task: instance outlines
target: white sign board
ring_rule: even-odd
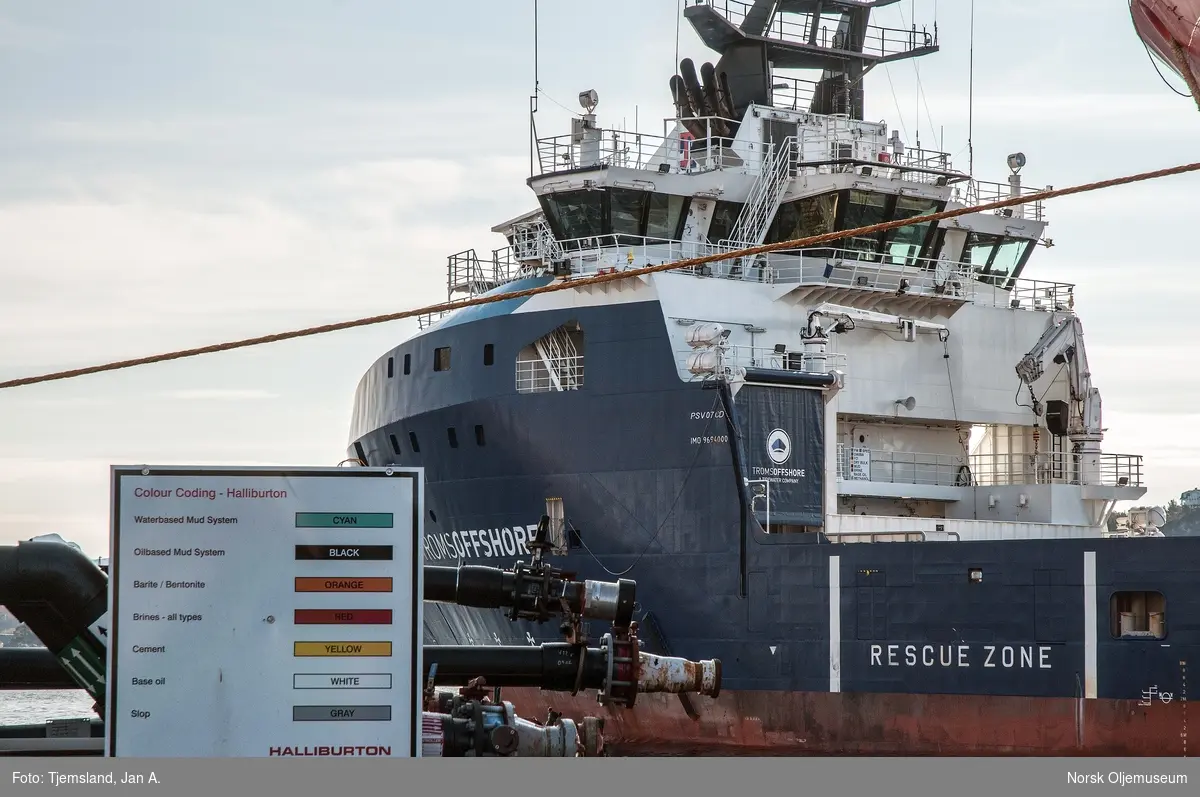
[[[853,480],[870,480],[870,450],[866,448],[855,447],[850,449],[849,454],[849,473],[846,478]]]
[[[422,673],[423,470],[406,468],[184,468],[114,467],[110,581],[106,755],[146,757],[419,756]]]

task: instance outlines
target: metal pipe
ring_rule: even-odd
[[[515,612],[515,618],[540,620],[552,614],[574,613],[584,618],[606,621],[617,627],[626,628],[632,622],[636,585],[632,580],[621,579],[616,582],[578,581],[564,578],[555,571],[542,571],[520,563],[512,570],[470,565],[458,567],[426,566],[424,570],[424,600],[481,608],[508,608]]]
[[[489,686],[534,687],[552,691],[574,691],[578,680],[580,690],[603,689],[607,678],[607,652],[598,648],[585,648],[565,643],[548,643],[537,646],[451,646],[423,645],[424,677],[428,678],[431,665],[436,663],[435,683],[461,685],[476,677],[483,676]]]
[[[721,665],[719,660],[692,661],[676,657],[660,656],[638,651],[634,661],[622,661],[622,657],[636,647],[606,637],[604,648],[585,648],[567,643],[548,643],[537,646],[424,646],[424,678],[428,680],[431,666],[437,664],[434,683],[462,685],[481,675],[489,686],[536,687],[550,691],[576,692],[582,690],[598,690],[632,704],[632,694],[627,697],[618,686],[627,682],[635,693],[694,693],[712,697],[719,696],[721,684]]]
[[[89,626],[102,616],[107,608],[107,578],[97,565],[79,550],[66,544],[44,541],[23,541],[14,546],[0,546],[0,603],[29,628],[50,650],[60,650],[77,637],[86,634],[90,637]]]
[[[424,646],[424,678],[428,680],[430,665],[437,664],[435,683],[462,685],[482,675],[489,686],[536,687],[550,691],[609,690],[609,647],[584,648],[566,643],[548,643],[537,647],[517,646]],[[721,683],[721,665],[719,660],[692,661],[676,657],[660,656],[639,651],[635,683],[637,692],[693,693],[715,697],[719,694]],[[79,687],[68,675],[52,652],[44,648],[0,648],[0,689],[66,689]]]
[[[57,690],[78,688],[79,684],[73,680],[51,651],[45,648],[19,648],[5,647],[0,649],[0,690]]]
[[[105,698],[103,670],[106,659],[106,641],[97,638],[89,628],[107,611],[108,578],[81,550],[62,543],[46,541],[23,541],[14,546],[0,546],[0,603],[22,622],[61,660],[66,662],[77,683],[88,691],[102,712]]]

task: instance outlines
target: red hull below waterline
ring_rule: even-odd
[[[529,688],[504,688],[502,699],[513,703],[521,716],[542,721],[550,709],[577,721],[588,715],[604,718],[604,742],[611,756],[739,755],[990,756],[1089,756],[1178,757],[1187,755],[1187,703],[1179,699],[1147,706],[1136,700],[1116,700],[983,696],[854,693],[724,692],[716,699],[687,696],[692,717],[678,696],[641,694],[631,710],[599,707],[594,697],[544,692]]]
[[[1173,40],[1182,46],[1193,79],[1200,79],[1200,0],[1131,0],[1130,11],[1139,37],[1173,68],[1177,74],[1183,76],[1182,67],[1172,45]]]

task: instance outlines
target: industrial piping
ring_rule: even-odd
[[[98,712],[102,713],[105,699],[105,684],[103,671],[94,677],[96,661],[102,669],[107,656],[106,641],[97,637],[89,628],[104,615],[107,608],[107,578],[97,565],[78,549],[62,543],[36,540],[19,542],[16,546],[0,546],[0,603],[33,632],[72,675],[73,684],[86,689],[96,702]]]

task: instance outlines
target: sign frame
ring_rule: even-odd
[[[423,665],[424,606],[423,583],[424,555],[425,476],[423,467],[385,466],[369,467],[311,466],[186,466],[112,465],[111,469],[108,592],[108,608],[103,618],[108,621],[105,697],[105,730],[104,757],[115,757],[117,728],[118,692],[117,652],[120,632],[120,561],[121,501],[124,479],[153,477],[204,478],[214,477],[298,479],[311,478],[377,478],[408,479],[412,492],[411,574],[409,580],[411,611],[410,670],[409,697],[413,709],[408,728],[409,740],[407,754],[392,757],[421,757],[424,688]],[[403,541],[389,540],[392,546],[402,546]],[[401,650],[403,640],[396,639],[396,649]],[[291,549],[296,540],[290,540],[287,547]]]

